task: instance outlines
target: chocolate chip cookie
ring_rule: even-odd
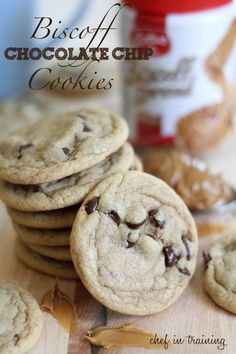
[[[50,116],[46,120],[27,125],[2,140],[0,144],[0,178],[16,184],[35,184],[58,180],[84,170],[93,166],[106,158],[107,156],[116,151],[123,145],[127,138],[128,134],[128,128],[126,122],[121,118],[115,115],[99,109],[81,109],[80,111],[60,115]]]
[[[167,184],[155,177],[141,172],[133,171],[128,171],[111,176],[102,181],[88,196],[79,210],[72,228],[71,241],[72,260],[79,275],[86,288],[96,299],[109,308],[121,313],[133,315],[146,315],[156,313],[171,305],[180,295],[188,284],[194,272],[198,245],[197,231],[192,217],[184,203],[180,198]]]
[[[19,237],[23,242],[37,245],[50,246],[68,246],[70,243],[70,238],[71,228],[51,229],[44,229],[27,227],[13,222],[13,225],[16,232]]]
[[[21,225],[33,228],[48,229],[58,229],[62,228],[71,227],[80,206],[80,204],[69,207],[50,211],[36,212],[27,212],[8,207],[7,211],[13,221]]]
[[[37,341],[40,335],[42,327],[42,313],[38,304],[32,295],[17,284],[9,281],[0,280],[0,354],[18,354],[28,352]]]
[[[67,279],[78,279],[78,277],[71,261],[61,261],[48,257],[42,255],[28,248],[24,243],[17,239],[16,246],[16,253],[19,259],[25,264],[29,267],[33,269],[52,276],[59,277]]]
[[[130,168],[128,169],[130,170],[143,171],[143,165],[141,159],[135,154],[133,162]]]
[[[30,243],[26,244],[26,246],[30,249],[38,253],[39,254],[53,259],[65,261],[71,261],[70,247],[68,246],[51,246],[37,245]]]
[[[88,169],[56,181],[34,185],[18,185],[3,181],[0,181],[0,195],[2,200],[10,207],[24,211],[39,211],[50,210],[67,207],[81,202],[95,185],[103,178],[120,171],[128,170],[132,164],[134,159],[134,154],[133,149],[130,144],[125,143],[122,148],[99,163]]]
[[[204,258],[207,264],[205,275],[204,282],[205,289],[210,296],[219,306],[232,313],[236,314],[236,234],[229,234],[231,235],[224,236],[217,240],[214,244],[210,249],[209,253],[204,253]]]

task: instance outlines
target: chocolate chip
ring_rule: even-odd
[[[86,116],[83,115],[79,113],[77,113],[77,117],[82,118],[80,119],[86,120]]]
[[[148,216],[152,217],[153,216],[157,213],[158,209],[152,209],[148,212]]]
[[[22,157],[22,151],[26,149],[34,146],[33,144],[29,143],[28,144],[24,144],[19,146],[18,150],[18,154],[17,159],[21,159]]]
[[[127,240],[128,246],[125,248],[131,248],[135,246],[135,242],[132,242]]]
[[[72,153],[70,149],[66,147],[62,148],[62,149],[65,155],[69,157],[70,155],[71,157]]]
[[[20,337],[19,334],[15,334],[13,338],[14,344],[15,344],[19,341]]]
[[[126,222],[126,225],[131,229],[135,230],[139,228],[141,226],[146,222],[146,217],[143,221],[137,224]]]
[[[212,258],[208,252],[203,251],[202,254],[205,265],[207,268],[207,266],[209,262]]]
[[[32,143],[27,143],[29,144],[24,144],[19,146],[18,152],[21,153],[23,149],[24,150],[34,146]]]
[[[187,260],[190,260],[191,258],[190,250],[188,244],[188,242],[192,242],[189,237],[188,235],[183,235],[181,238],[184,245],[185,246],[187,255],[186,256]]]
[[[182,257],[182,254],[180,252],[177,256],[176,254],[177,259],[177,263]]]
[[[146,235],[150,237],[155,240],[156,240],[156,239],[155,235],[149,234]]]
[[[34,187],[33,185],[33,190],[31,190],[35,193],[40,192],[38,193],[43,193],[43,188],[39,185],[35,185]]]
[[[167,246],[163,248],[163,252],[165,256],[165,263],[166,267],[171,267],[176,263],[177,263],[179,255],[176,254],[171,246]]]
[[[88,215],[89,214],[90,214],[96,210],[99,202],[99,197],[94,197],[94,198],[88,201],[85,205],[85,209]]]
[[[113,210],[112,210],[108,212],[109,217],[119,226],[120,225],[121,219],[117,212]]]
[[[180,273],[182,273],[182,274],[190,276],[190,272],[189,271],[186,267],[182,268],[177,267]]]
[[[151,209],[148,213],[148,215],[150,218],[151,223],[155,225],[153,226],[160,228],[158,229],[163,229],[165,224],[165,221],[161,221],[156,219],[155,216],[155,215],[158,211],[158,209]]]
[[[158,228],[162,230],[163,228],[164,230],[165,221],[161,222],[163,221],[158,220],[153,217],[152,216],[151,222]]]
[[[85,124],[84,123],[83,132],[91,132],[91,129]]]

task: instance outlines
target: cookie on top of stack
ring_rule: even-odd
[[[73,225],[70,242],[72,259],[81,281],[93,297],[111,310],[130,315],[148,315],[159,312],[174,303],[189,283],[195,269],[198,245],[197,231],[193,218],[183,201],[166,183],[155,177],[139,171],[122,171],[103,180],[92,190],[84,201],[77,214]]]
[[[130,144],[126,142],[128,135],[128,128],[126,123],[122,118],[99,109],[82,109],[76,112],[51,117],[33,124],[29,124],[4,139],[0,142],[0,196],[6,206],[17,234],[17,245],[16,250],[19,258],[26,264],[35,269],[51,275],[73,279],[78,277],[74,269],[70,252],[70,234],[74,219],[80,206],[88,194],[102,179],[118,172],[134,169],[141,170],[142,166],[139,160],[135,157],[133,149]]]

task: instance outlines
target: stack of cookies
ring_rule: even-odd
[[[142,167],[130,144],[126,142],[128,135],[128,128],[126,123],[122,118],[99,109],[83,109],[77,112],[56,116],[52,116],[42,121],[27,125],[0,142],[0,196],[5,203],[17,234],[17,255],[26,264],[32,268],[51,275],[72,279],[78,277],[71,260],[70,245],[70,234],[74,219],[82,203],[90,191],[104,178],[116,173],[132,169],[141,169]]]

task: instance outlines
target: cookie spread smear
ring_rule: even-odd
[[[232,191],[225,183],[221,175],[214,172],[201,160],[193,158],[189,155],[179,150],[165,150],[148,153],[145,160],[145,170],[150,173],[162,179],[174,189],[182,198],[191,210],[204,210],[209,209],[230,201],[233,196]]]

